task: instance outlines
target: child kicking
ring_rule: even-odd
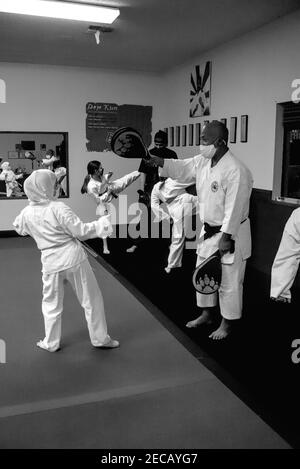
[[[137,171],[128,174],[118,179],[111,181],[112,172],[105,174],[101,162],[97,160],[93,160],[88,163],[87,168],[87,175],[85,176],[81,190],[81,194],[87,194],[97,203],[96,216],[100,217],[104,216],[110,213],[110,203],[113,198],[117,198],[118,194],[124,190],[136,180],[140,177],[141,173]],[[110,254],[108,247],[107,236],[103,238],[103,254]]]
[[[26,180],[24,184],[24,191],[29,200],[29,205],[22,210],[13,223],[15,230],[22,236],[30,235],[35,241],[41,252],[43,289],[42,310],[45,328],[45,338],[37,343],[39,347],[50,352],[55,352],[60,348],[61,334],[61,319],[63,308],[64,282],[69,281],[80,303],[84,310],[91,342],[94,347],[105,348],[114,348],[119,346],[119,342],[110,338],[108,334],[104,307],[103,298],[96,279],[88,260],[87,255],[80,242],[89,238],[103,237],[111,233],[111,225],[108,217],[102,216],[99,220],[84,224],[67,205],[57,199],[59,192],[59,187],[56,176],[51,170],[41,169],[32,173]]]
[[[173,222],[172,235],[172,239],[169,250],[168,263],[165,269],[166,273],[170,273],[172,269],[181,267],[185,240],[185,232],[184,230],[186,217],[191,215],[196,212],[197,201],[197,197],[187,193],[185,189],[191,185],[191,183],[181,183],[174,179],[167,178],[154,185],[151,195],[151,206],[152,210],[156,216],[158,221],[165,219],[171,219]],[[164,203],[167,209],[168,213],[160,207],[160,203]]]
[[[291,303],[291,294],[290,289],[293,283],[298,270],[300,258],[300,208],[293,211],[285,226],[280,244],[275,258],[273,263],[271,277],[271,299],[282,302]]]

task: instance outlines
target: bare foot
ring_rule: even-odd
[[[224,318],[223,317],[221,324],[218,329],[210,334],[209,337],[210,338],[214,340],[222,340],[226,338],[229,334],[231,331],[231,325],[229,321]]]
[[[104,249],[103,252],[103,254],[110,254],[110,251],[108,249]]]
[[[126,252],[129,253],[134,253],[137,248],[136,244],[135,246],[134,244],[133,246],[127,249]]]
[[[167,267],[166,266],[165,271],[168,275],[171,271],[171,268]]]
[[[50,348],[47,347],[42,340],[39,341],[35,344],[40,348],[49,352],[55,352],[59,350],[60,350],[60,349],[59,345],[58,347],[54,349]]]
[[[199,317],[194,320],[188,322],[186,325],[187,328],[195,328],[201,325],[206,324],[208,325],[212,323],[212,319],[210,313],[206,311],[203,311],[203,312]]]

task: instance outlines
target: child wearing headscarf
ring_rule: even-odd
[[[24,190],[29,200],[29,205],[22,210],[13,223],[15,230],[22,236],[31,235],[41,251],[43,289],[42,310],[45,327],[45,338],[36,344],[40,347],[51,352],[55,352],[60,348],[61,332],[61,318],[63,309],[64,283],[66,279],[71,284],[80,303],[84,310],[92,345],[96,347],[113,348],[119,345],[118,341],[111,339],[108,334],[102,295],[96,279],[88,260],[87,255],[80,242],[89,238],[107,236],[111,231],[111,226],[108,216],[103,216],[99,220],[84,224],[67,205],[57,199],[58,187],[57,178],[52,171],[45,169],[39,169],[31,174],[24,183]]]
[[[19,196],[21,195],[21,191],[18,183],[17,180],[22,178],[24,174],[15,174],[12,170],[9,162],[2,162],[1,167],[2,171],[0,175],[0,180],[1,180],[5,181],[6,185],[6,196],[9,197],[15,196]]]

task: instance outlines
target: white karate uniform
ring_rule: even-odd
[[[298,270],[300,258],[300,207],[299,209],[294,210],[286,223],[278,250],[272,266],[271,279],[271,298],[277,298],[280,296],[289,300],[291,300],[291,292],[290,290],[294,282]]]
[[[102,295],[93,272],[87,258],[87,254],[78,240],[107,236],[111,231],[110,223],[107,216],[90,223],[83,223],[68,206],[52,197],[56,180],[55,173],[44,169],[33,172],[25,182],[24,189],[30,203],[16,218],[13,224],[16,231],[22,236],[29,235],[34,238],[38,248],[41,252],[43,289],[42,310],[45,327],[45,337],[43,341],[43,347],[52,352],[59,348],[61,337],[61,316],[63,308],[64,286],[64,280],[68,280],[71,284],[84,311],[92,345],[97,346],[104,345],[110,341],[107,329]]]
[[[252,174],[248,168],[228,151],[215,166],[211,168],[211,160],[205,158],[200,155],[184,160],[164,160],[164,166],[160,171],[160,176],[167,176],[183,182],[193,180],[196,184],[200,218],[202,223],[207,223],[212,226],[221,226],[221,232],[204,241],[204,228],[202,228],[197,253],[197,265],[217,250],[222,232],[230,234],[235,242],[235,254],[226,253],[222,259],[222,280],[219,291],[220,312],[225,319],[237,319],[241,317],[242,309],[242,299],[243,283],[246,261],[251,256],[251,242],[250,223],[248,218],[249,210],[249,203],[253,182]],[[217,302],[217,293],[210,295],[197,294],[197,305],[202,308],[215,306]]]
[[[60,185],[63,190],[65,195],[67,195],[66,177],[65,177],[67,173],[66,168],[61,166],[54,170],[54,173],[58,181],[61,180],[60,183]],[[63,179],[60,178],[64,177],[63,178]]]
[[[20,195],[21,191],[18,183],[17,180],[23,177],[23,174],[20,174],[16,175],[11,169],[7,169],[9,168],[9,164],[8,162],[4,162],[1,166],[3,170],[0,175],[0,180],[1,180],[5,181],[6,185],[6,197],[10,197],[14,195]]]
[[[137,171],[135,171],[113,181],[108,180],[105,174],[101,182],[95,180],[91,177],[87,187],[87,192],[89,196],[94,199],[97,205],[96,216],[100,217],[104,215],[109,213],[110,203],[114,197],[107,192],[109,190],[113,191],[116,195],[124,190],[138,178],[139,178],[141,173]]]
[[[159,222],[164,218],[173,218],[172,238],[169,250],[168,263],[167,268],[181,267],[182,261],[185,238],[184,226],[185,222],[185,217],[191,216],[197,204],[197,197],[189,194],[184,189],[192,184],[188,182],[183,183],[173,179],[169,178],[154,185],[151,195],[151,207]],[[160,202],[165,203],[168,211],[168,215],[160,206]]]

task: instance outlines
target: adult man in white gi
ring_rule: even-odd
[[[194,320],[187,323],[187,327],[196,327],[202,324],[210,324],[213,319],[213,309],[217,304],[217,295],[219,295],[220,310],[222,317],[221,325],[209,336],[215,340],[225,339],[230,332],[233,320],[240,319],[242,312],[242,304],[243,282],[247,257],[251,256],[251,242],[250,223],[248,218],[249,210],[249,203],[253,182],[252,174],[249,169],[230,152],[227,146],[228,138],[228,131],[225,125],[218,121],[213,121],[204,127],[201,136],[200,154],[192,158],[181,160],[166,160],[156,157],[152,157],[152,163],[161,167],[160,176],[170,177],[181,182],[190,181],[192,176],[196,185],[199,207],[200,218],[203,225],[197,251],[197,266],[219,248],[222,258],[222,280],[218,294],[204,295],[197,292],[197,304],[202,310],[202,314]]]

